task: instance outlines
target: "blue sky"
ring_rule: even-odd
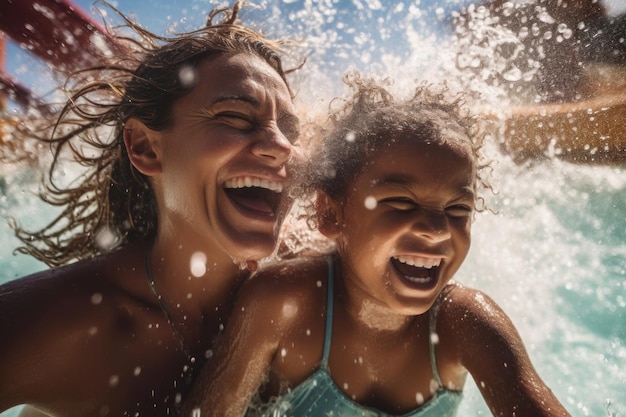
[[[472,0],[405,0],[399,1],[375,0],[255,0],[261,7],[257,10],[248,8],[242,17],[247,24],[251,23],[272,36],[307,37],[315,47],[310,51],[313,61],[317,58],[317,65],[334,77],[340,77],[347,67],[387,69],[395,62],[412,59],[416,68],[427,67],[437,52],[436,42],[445,37],[449,30],[445,25],[452,11],[458,9]],[[159,34],[166,34],[170,31],[187,31],[202,27],[208,11],[216,5],[228,4],[224,1],[192,0],[111,0],[112,4],[147,28]],[[42,97],[49,94],[49,72],[41,61],[9,42],[6,58],[6,70]],[[75,4],[81,7],[97,20],[101,22],[100,11],[107,13],[106,20],[115,19],[111,10],[101,3],[96,3],[92,0],[74,0]],[[626,0],[603,0],[612,15],[626,11]],[[416,43],[424,42],[424,50],[416,52],[423,56],[420,62],[415,61]]]

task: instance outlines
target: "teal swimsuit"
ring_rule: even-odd
[[[314,417],[337,416],[392,417],[392,415],[359,404],[351,400],[339,389],[330,376],[328,369],[328,360],[331,342],[333,315],[333,276],[332,259],[329,260],[327,307],[325,338],[322,362],[317,370],[303,382],[278,399],[276,403],[263,415],[275,417]],[[432,398],[414,410],[400,417],[452,417],[456,415],[457,409],[462,397],[462,392],[448,390],[443,385],[437,370],[435,359],[434,345],[430,341],[430,359],[433,375],[439,387],[438,390]],[[435,326],[435,307],[430,309],[430,332],[434,334]]]

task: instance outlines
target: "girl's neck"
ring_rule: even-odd
[[[364,332],[391,335],[401,333],[408,329],[416,317],[413,316],[402,315],[392,311],[389,307],[375,300],[361,288],[351,282],[350,278],[344,276],[345,267],[341,267],[339,262],[334,275],[336,276],[337,300],[346,314],[353,324]]]

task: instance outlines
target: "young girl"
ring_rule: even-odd
[[[454,416],[468,371],[473,376],[494,416],[564,416],[569,415],[534,370],[515,327],[497,304],[484,294],[451,281],[469,251],[472,219],[478,203],[477,189],[487,186],[480,174],[480,141],[473,119],[463,116],[459,102],[443,102],[443,97],[423,89],[407,102],[397,100],[383,88],[354,78],[355,96],[335,118],[335,125],[312,160],[317,173],[308,172],[311,186],[317,190],[316,221],[320,232],[336,241],[336,252],[332,256],[285,261],[265,269],[244,286],[224,334],[187,403],[183,415],[242,416],[257,390],[264,404],[260,409],[264,416]]]

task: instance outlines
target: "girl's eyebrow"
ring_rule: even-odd
[[[409,189],[413,189],[423,187],[425,183],[421,183],[412,178],[401,175],[390,175],[373,181],[372,185],[372,189],[375,189],[387,186],[398,186]],[[458,198],[475,198],[475,193],[471,185],[464,185],[459,188]]]
[[[402,175],[390,175],[392,176],[387,176],[377,179],[372,182],[372,188],[375,188],[387,186],[401,186],[409,188],[418,187],[422,185],[413,179],[406,177]]]

